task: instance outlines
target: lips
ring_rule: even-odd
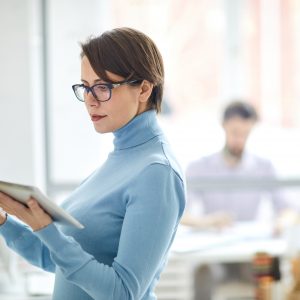
[[[106,115],[100,115],[92,114],[91,116],[91,120],[94,122],[96,122],[106,117]]]

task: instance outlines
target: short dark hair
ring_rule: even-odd
[[[153,88],[152,93],[148,101],[148,109],[155,109],[158,113],[161,109],[161,104],[163,95],[164,77],[164,69],[162,56],[155,44],[148,36],[141,32],[132,28],[122,27],[107,31],[97,37],[90,37],[86,42],[81,44],[82,52],[81,57],[86,56],[88,59],[95,73],[102,79],[111,83],[105,72],[108,71],[123,77],[127,80],[146,80],[153,84]]]
[[[237,117],[239,117],[246,120],[251,120],[256,121],[258,120],[258,116],[254,106],[246,102],[242,101],[232,101],[225,109],[223,115],[223,122],[227,121],[232,118]]]

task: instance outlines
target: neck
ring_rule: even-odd
[[[223,157],[227,165],[234,167],[235,166],[239,164],[242,158],[242,153],[239,155],[233,153],[225,146],[223,150]]]
[[[128,123],[114,132],[114,149],[119,150],[134,147],[143,143],[147,141],[155,136],[162,134],[162,132],[157,121],[156,114],[155,110],[148,110],[138,115],[134,118]]]

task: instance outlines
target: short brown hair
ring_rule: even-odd
[[[153,90],[148,102],[148,109],[155,109],[158,113],[161,109],[161,105],[163,93],[164,77],[164,69],[162,57],[154,42],[148,36],[141,32],[132,28],[122,27],[107,31],[97,37],[91,37],[86,42],[81,44],[82,50],[81,57],[86,56],[88,59],[95,73],[102,79],[111,83],[105,72],[108,71],[123,77],[127,80],[146,80],[153,84]]]
[[[254,122],[258,120],[258,115],[255,109],[251,104],[241,100],[236,100],[232,102],[225,108],[223,115],[223,122],[225,122],[235,117],[239,117],[245,120],[253,120]]]

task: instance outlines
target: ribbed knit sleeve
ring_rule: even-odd
[[[7,244],[11,249],[20,255],[32,264],[45,270],[51,272],[55,272],[55,265],[51,259],[49,250],[41,241],[32,231],[29,227],[24,225],[10,216],[8,216],[6,222],[0,226],[0,234],[4,237]]]
[[[142,298],[152,282],[157,271],[166,255],[174,237],[178,223],[184,208],[184,189],[182,180],[170,166],[156,163],[146,167],[136,178],[134,183],[125,191],[126,211],[123,222],[117,255],[111,267],[100,263],[91,255],[83,250],[79,244],[72,238],[63,234],[54,224],[34,233],[47,247],[50,251],[51,257],[66,279],[81,288],[94,299],[101,300],[124,300],[128,299],[137,300]]]

